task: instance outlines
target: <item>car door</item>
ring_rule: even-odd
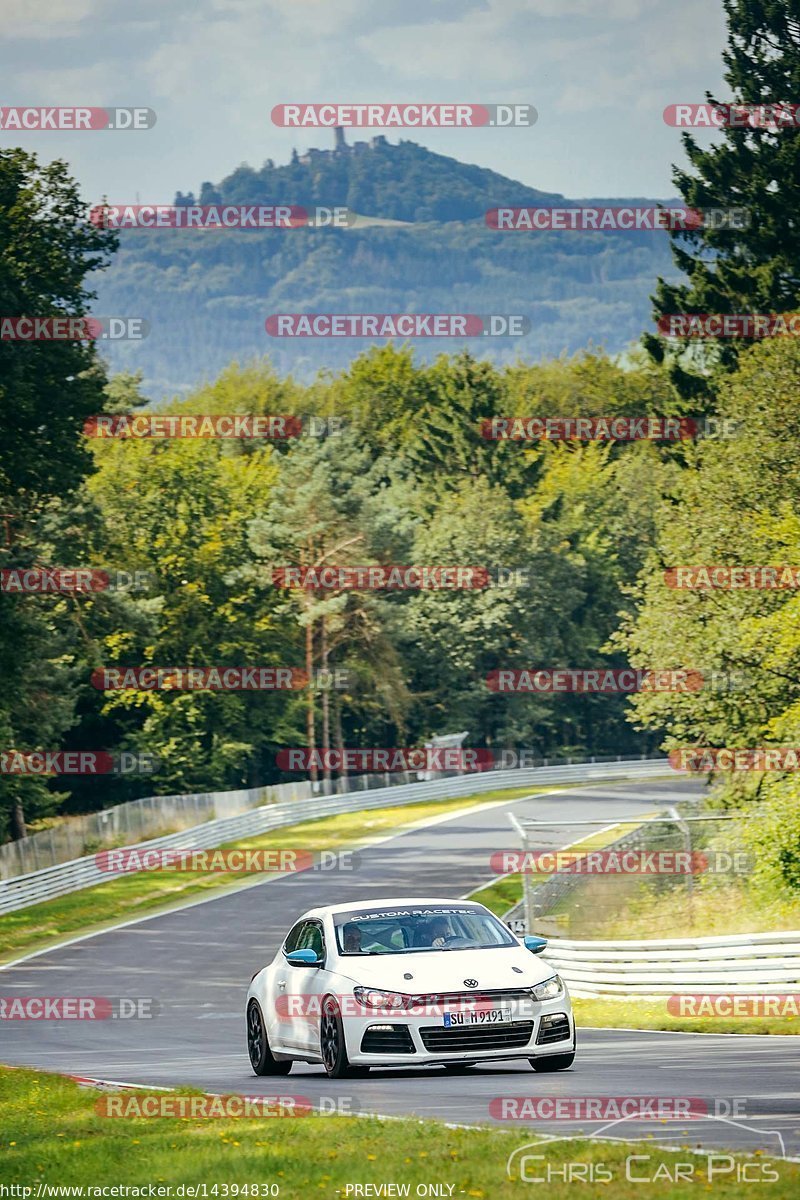
[[[306,923],[303,919],[292,927],[283,944],[280,954],[269,973],[266,999],[268,1011],[265,1016],[268,1028],[268,1035],[271,1046],[298,1046],[294,1031],[297,1001],[292,996],[291,968],[286,961],[286,955],[293,950],[299,948],[299,941]]]
[[[285,993],[290,997],[289,1004],[292,1012],[291,1031],[292,1045],[316,1053],[319,1049],[319,1020],[321,1001],[327,989],[328,973],[324,967],[308,966],[298,967],[287,964],[285,969],[287,973]],[[326,959],[326,946],[322,921],[315,919],[309,919],[304,922],[294,949],[312,949],[324,965]]]

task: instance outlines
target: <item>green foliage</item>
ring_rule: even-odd
[[[681,590],[666,586],[665,570],[682,565],[716,564],[729,566],[796,565],[800,556],[800,410],[796,401],[800,384],[800,349],[794,341],[782,340],[754,347],[742,355],[738,370],[718,389],[718,411],[737,425],[736,437],[701,442],[675,487],[669,489],[657,515],[655,543],[635,588],[636,616],[612,639],[637,667],[673,666],[717,674],[715,685],[693,693],[644,692],[632,700],[636,722],[648,729],[668,728],[667,746],[788,746],[797,744],[800,733],[800,637],[798,630],[800,603],[796,589]],[[796,783],[791,776],[740,772],[725,782],[721,795],[725,804],[742,805],[756,798],[766,806],[767,821],[745,821],[735,835],[757,850],[757,880],[779,889],[797,889],[800,836]],[[726,678],[733,678],[733,688],[721,686]]]
[[[76,541],[75,527],[82,519],[79,488],[91,462],[81,435],[84,419],[102,410],[104,377],[92,345],[74,341],[1,341],[0,355],[0,568],[56,564]],[[5,316],[84,316],[93,294],[86,289],[86,277],[104,263],[115,242],[113,236],[86,223],[77,189],[59,160],[45,166],[21,150],[1,150],[0,161],[0,310]],[[0,594],[0,681],[0,742],[4,749],[57,744],[73,722],[83,632],[71,601],[60,597]],[[24,817],[46,813],[56,799],[41,780],[1,775],[0,780],[0,835],[24,833]]]
[[[794,311],[800,299],[800,229],[792,216],[800,202],[800,131],[794,126],[763,127],[742,125],[728,128],[707,149],[687,132],[681,136],[690,169],[676,168],[673,177],[678,190],[690,209],[739,208],[748,211],[747,228],[704,228],[672,235],[674,261],[684,281],[660,280],[654,299],[656,316],[677,313],[781,313]],[[728,47],[723,54],[729,91],[722,102],[757,106],[786,103],[800,90],[800,15],[796,3],[778,0],[723,0],[729,31]],[[706,372],[735,368],[740,342],[737,338],[698,353],[696,344],[686,354],[668,352],[673,380],[685,396],[712,396]],[[665,354],[665,343],[651,336],[645,341],[659,361]],[[719,102],[707,92],[709,103]]]

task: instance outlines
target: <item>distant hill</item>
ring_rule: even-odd
[[[97,314],[144,316],[152,324],[151,334],[141,343],[107,344],[113,369],[142,369],[150,395],[185,391],[202,379],[214,377],[228,362],[269,354],[279,371],[306,379],[322,367],[341,368],[369,344],[364,339],[268,338],[263,321],[274,312],[420,312],[521,313],[531,318],[532,330],[523,338],[470,339],[474,353],[500,362],[556,355],[594,343],[619,352],[652,323],[648,298],[658,275],[675,278],[665,232],[501,233],[486,227],[483,214],[492,207],[575,204],[559,194],[537,191],[489,170],[434,153],[408,140],[395,146],[381,136],[340,151],[311,150],[280,167],[269,161],[258,171],[243,165],[217,184],[203,183],[198,195],[178,193],[175,203],[342,205],[364,216],[410,224],[276,231],[133,230],[122,233],[120,251],[97,284]],[[420,339],[414,343],[423,358],[464,345],[453,339]],[[657,203],[643,198],[604,203]]]
[[[432,152],[410,140],[391,145],[383,134],[366,141],[359,141],[338,150],[313,149],[284,166],[275,166],[269,159],[259,172],[243,164],[216,186],[204,182],[196,201],[201,204],[229,203],[240,204],[286,201],[302,206],[323,205],[343,205],[360,214],[418,223],[481,220],[486,210],[499,203],[515,206],[559,204],[565,200],[561,195],[539,191],[511,181],[492,171]]]

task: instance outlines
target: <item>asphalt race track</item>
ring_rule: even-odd
[[[3,1021],[1,1059],[7,1063],[139,1085],[168,1086],[187,1085],[218,1093],[298,1095],[343,1111],[432,1117],[462,1124],[491,1123],[490,1102],[497,1097],[694,1097],[722,1101],[723,1116],[738,1099],[739,1117],[672,1122],[626,1121],[611,1128],[607,1121],[518,1122],[522,1133],[562,1136],[603,1131],[605,1136],[648,1137],[674,1146],[760,1148],[772,1156],[800,1157],[800,1057],[797,1038],[684,1034],[579,1028],[578,1058],[571,1071],[538,1076],[524,1063],[477,1067],[464,1076],[448,1075],[440,1068],[375,1070],[365,1079],[330,1081],[321,1068],[296,1064],[287,1079],[254,1078],[244,1044],[243,1000],[251,975],[269,960],[294,919],[313,905],[394,895],[464,895],[493,877],[489,853],[516,845],[506,812],[566,822],[540,844],[565,845],[580,835],[566,824],[568,819],[619,819],[661,808],[697,790],[698,784],[668,779],[640,783],[598,784],[464,813],[385,840],[360,855],[357,871],[331,874],[301,873],[241,888],[167,914],[142,920],[32,957],[0,971],[1,996],[51,995],[154,997],[160,1006],[156,1019],[119,1021]]]

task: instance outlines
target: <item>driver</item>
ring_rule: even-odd
[[[445,918],[440,916],[435,918],[431,923],[430,931],[431,941],[432,948],[443,948],[450,933],[449,923]]]
[[[361,954],[362,946],[361,929],[353,923],[349,923],[344,926],[343,933],[343,949],[345,954]]]

